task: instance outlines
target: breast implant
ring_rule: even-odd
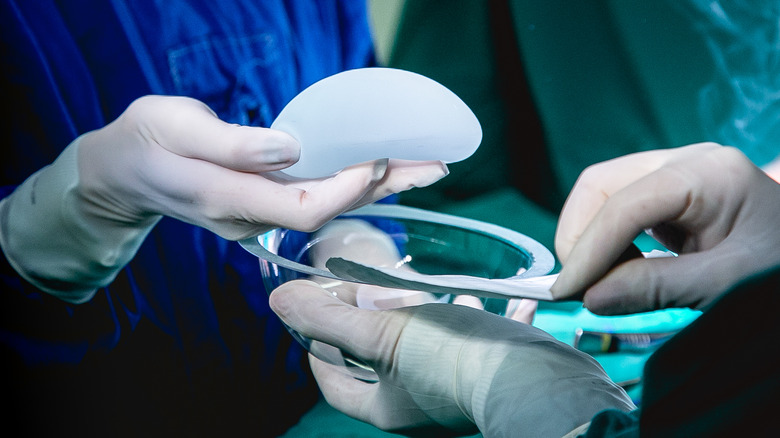
[[[294,137],[301,146],[300,161],[281,172],[296,178],[315,179],[329,176],[350,165],[385,158],[452,163],[466,159],[476,151],[482,139],[482,130],[477,118],[464,102],[450,90],[437,82],[424,76],[404,70],[377,67],[349,70],[323,79],[308,87],[290,101],[272,124],[271,128],[283,131]]]

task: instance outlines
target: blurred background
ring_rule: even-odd
[[[450,175],[432,186],[403,193],[400,203],[494,223],[524,233],[552,249],[557,216],[580,171],[592,164],[634,152],[711,141],[738,147],[767,172],[777,172],[779,151],[775,140],[780,137],[780,86],[777,17],[780,12],[777,2],[729,2],[660,0],[653,2],[614,0],[591,2],[513,0],[482,2],[463,0],[369,0],[370,16],[379,64],[421,73],[445,85],[463,99],[476,114],[483,128],[483,141],[475,156],[450,166]],[[699,316],[697,312],[681,308],[624,317],[596,317],[574,303],[540,303],[534,324],[573,346],[581,332],[593,334],[599,346],[593,354],[615,381],[621,383],[641,407],[641,373],[645,360],[666,335],[678,331]],[[392,436],[338,414],[321,401],[287,436]],[[636,243],[644,251],[664,248],[647,236],[638,236]],[[628,340],[632,336],[652,340],[635,349]]]

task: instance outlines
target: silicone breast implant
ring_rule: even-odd
[[[466,159],[476,151],[482,139],[481,127],[476,117],[464,102],[443,85],[416,73],[391,68],[366,68],[346,71],[326,78],[308,87],[288,103],[270,127],[294,136],[301,145],[300,161],[281,172],[290,176],[309,179],[327,177],[350,165],[383,158],[392,158],[408,160],[454,162]]]

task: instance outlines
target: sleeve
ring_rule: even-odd
[[[578,436],[584,438],[609,437],[646,437],[689,436],[736,436],[748,429],[757,436],[770,436],[777,432],[777,422],[773,415],[780,383],[777,371],[780,366],[780,357],[776,341],[780,333],[776,320],[776,310],[780,304],[780,269],[776,269],[747,280],[724,296],[694,322],[661,347],[648,361],[645,368],[641,409],[630,413],[608,410],[599,413]]]
[[[339,21],[341,24],[341,33],[342,61],[344,70],[375,66],[376,62],[372,36],[368,22],[368,14],[366,2],[357,2],[346,0],[339,3]]]
[[[54,160],[68,143],[81,133],[101,127],[105,124],[99,100],[95,90],[95,79],[87,69],[84,58],[57,7],[47,2],[24,2],[0,0],[0,91],[6,101],[13,103],[0,119],[0,136],[5,147],[3,159],[0,163],[0,186],[17,185],[35,171]]]
[[[85,54],[77,44],[78,32],[66,18],[68,8],[56,8],[45,2],[14,2],[2,0],[0,4],[0,60],[0,91],[15,104],[14,110],[0,120],[1,134],[9,146],[7,159],[0,163],[0,185],[7,187],[0,205],[0,245],[7,261],[23,279],[40,289],[71,303],[81,303],[91,299],[97,288],[107,285],[128,260],[125,250],[133,254],[150,227],[139,233],[127,227],[113,238],[96,229],[117,228],[108,221],[98,224],[86,212],[86,206],[78,198],[77,135],[105,125],[102,110],[108,103],[99,101],[96,91],[97,79],[89,71]],[[85,20],[106,20],[105,8],[96,8],[84,16]],[[136,84],[128,83],[126,89],[135,89]]]
[[[80,136],[50,165],[35,173],[11,194],[0,202],[0,246],[11,265],[28,281],[42,290],[68,302],[79,304],[91,299],[98,288],[108,285],[134,255],[159,217],[153,217],[139,226],[133,223],[127,224],[89,212],[90,203],[80,197],[78,191],[79,176],[77,159]]]
[[[25,179],[57,158],[67,144],[83,132],[102,126],[104,121],[95,92],[94,78],[89,75],[80,52],[58,8],[47,2],[21,2],[0,0],[0,92],[13,106],[0,120],[0,135],[7,146],[0,164],[0,211],[9,216],[8,208],[16,194],[26,191],[22,186]],[[0,349],[9,374],[20,380],[20,373],[12,374],[14,364],[20,363],[22,373],[28,366],[50,363],[79,363],[88,349],[113,345],[117,337],[117,308],[102,294],[80,309],[43,291],[15,270],[4,244],[0,256]],[[46,231],[42,222],[21,223],[30,232]],[[50,179],[54,184],[68,179],[66,171]],[[7,218],[0,216],[0,229],[6,230]],[[17,218],[23,221],[31,219],[23,215]],[[45,217],[37,219],[33,214],[32,219],[52,220]],[[57,187],[57,193],[62,193],[63,187]],[[31,242],[21,241],[23,247]]]
[[[591,421],[564,438],[576,437],[581,438],[606,438],[610,437],[631,438],[639,438],[639,419],[640,411],[623,412],[616,410],[605,410],[596,415]]]
[[[118,339],[123,311],[121,303],[112,301],[107,294],[99,293],[88,303],[76,306],[42,291],[19,275],[10,264],[4,253],[0,253],[0,303],[0,357],[5,365],[6,372],[13,376],[14,384],[22,385],[37,369],[49,370],[59,364],[79,364],[90,350],[106,350],[114,347]]]
[[[644,373],[641,426],[643,436],[737,436],[748,429],[756,436],[774,436],[778,429],[776,415],[777,396],[780,392],[780,354],[777,340],[780,336],[780,326],[777,322],[777,310],[780,306],[780,266],[771,271],[749,279],[719,299],[695,321],[662,346],[647,362]]]

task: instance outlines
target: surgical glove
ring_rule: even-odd
[[[161,216],[165,215],[206,228],[228,239],[234,240],[258,234],[279,226],[308,231],[316,229],[341,212],[376,200],[396,192],[429,184],[446,175],[446,166],[438,162],[411,163],[382,160],[351,167],[332,177],[318,180],[295,180],[274,171],[293,165],[299,155],[299,146],[293,138],[283,132],[262,128],[237,126],[221,122],[208,107],[193,98],[149,96],[137,100],[116,120],[101,129],[84,134],[67,147],[54,163],[33,175],[0,204],[0,244],[9,261],[22,276],[41,289],[73,304],[89,300],[98,288],[109,284],[121,268],[132,258],[145,237]]]
[[[379,380],[374,383],[353,378],[338,367],[309,356],[312,369],[327,402],[346,414],[386,430],[403,433],[473,434],[476,426],[487,437],[503,436],[560,437],[586,423],[598,412],[605,409],[631,410],[635,407],[622,389],[610,380],[596,361],[535,327],[465,306],[446,304],[428,304],[391,310],[363,310],[346,304],[314,283],[298,280],[279,287],[270,296],[271,307],[285,323],[304,336],[332,345],[373,367]]]
[[[670,307],[704,308],[740,280],[780,264],[780,234],[776,231],[780,213],[780,186],[752,163],[738,149],[707,143],[672,149],[637,153],[592,166],[581,175],[564,206],[556,235],[556,250],[563,266],[558,279],[551,289],[555,298],[565,298],[584,293],[583,300],[586,307],[595,313],[618,314],[647,311]],[[643,229],[680,256],[631,260],[609,269],[617,257]]]

